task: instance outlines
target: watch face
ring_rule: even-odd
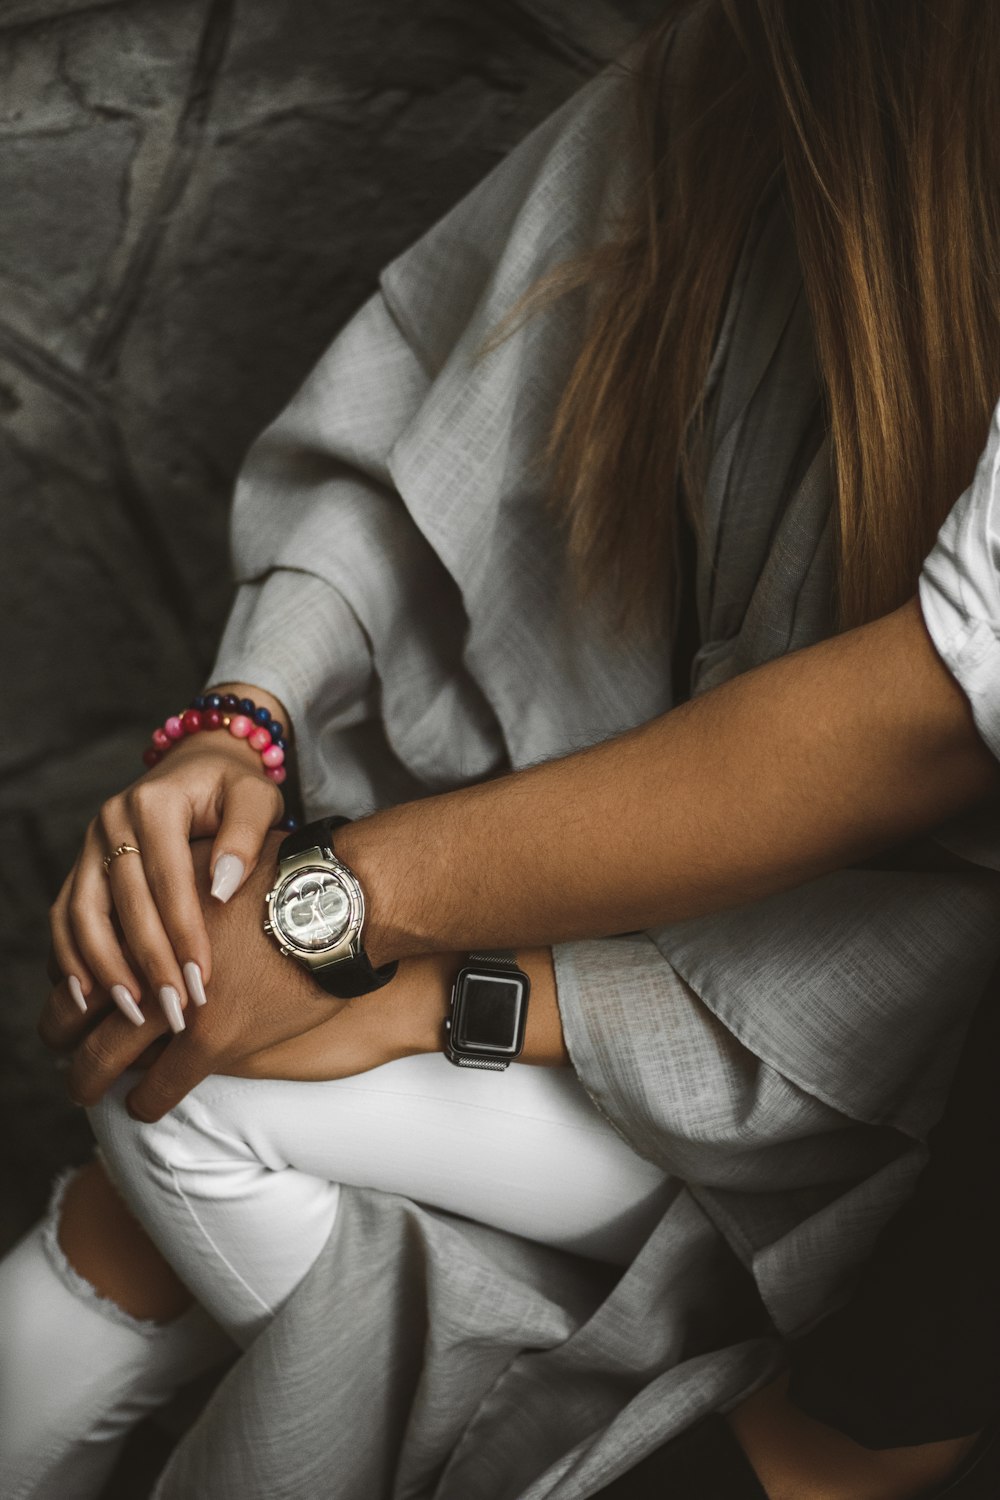
[[[307,868],[289,877],[277,890],[273,904],[273,924],[280,936],[296,948],[311,952],[336,946],[345,936],[351,924],[353,902],[349,889],[337,874],[325,868]]]
[[[461,1050],[512,1056],[519,1052],[522,1044],[527,996],[525,981],[518,976],[463,972],[459,979],[452,1028],[452,1043]]]

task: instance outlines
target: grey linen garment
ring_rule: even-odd
[[[997,879],[989,869],[928,872],[852,868],[727,914],[555,949],[559,999],[573,1065],[599,1110],[675,1186],[663,1219],[623,1275],[391,1196],[346,1189],[328,1247],[273,1323],[239,1362],[175,1455],[157,1493],[165,1500],[405,1500],[579,1500],[710,1408],[730,1403],[776,1366],[783,1336],[802,1330],[834,1302],[921,1162],[919,1141],[937,1115],[966,1018],[999,952]],[[537,456],[580,336],[583,302],[570,298],[531,320],[484,357],[482,342],[538,274],[606,233],[629,169],[622,79],[611,73],[589,85],[397,263],[250,455],[235,496],[234,547],[241,589],[213,677],[270,687],[291,710],[309,809],[355,812],[563,753],[646,720],[671,706],[670,640],[644,647],[615,644],[567,597],[561,543],[544,508]],[[773,187],[760,204],[737,271],[711,372],[711,473],[698,532],[696,692],[829,633],[831,481],[806,306],[781,194]]]

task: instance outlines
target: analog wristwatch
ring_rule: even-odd
[[[280,845],[276,880],[266,896],[267,916],[263,926],[285,955],[301,963],[328,994],[345,999],[367,994],[390,982],[398,967],[395,962],[374,968],[361,942],[366,910],[362,888],[354,873],[334,854],[333,832],[351,820],[344,817],[329,817],[310,823],[290,834]]]

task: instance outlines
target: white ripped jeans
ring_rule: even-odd
[[[256,1337],[313,1264],[334,1225],[341,1183],[397,1193],[543,1243],[620,1265],[628,1262],[661,1214],[671,1188],[661,1172],[634,1154],[594,1107],[571,1070],[514,1065],[503,1075],[454,1068],[439,1054],[404,1059],[353,1078],[322,1083],[209,1078],[160,1123],[142,1126],[128,1116],[123,1102],[135,1075],[122,1078],[90,1115],[109,1174],[200,1304],[170,1325],[139,1324],[102,1301],[68,1269],[55,1242],[54,1213],[0,1264],[0,1500],[89,1500],[98,1493],[131,1424],[180,1385]]]

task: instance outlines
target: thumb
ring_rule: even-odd
[[[243,776],[228,789],[225,795],[220,825],[213,843],[210,867],[212,896],[223,902],[228,901],[242,885],[256,867],[264,843],[281,811],[282,803],[280,794],[274,784],[258,777]]]

